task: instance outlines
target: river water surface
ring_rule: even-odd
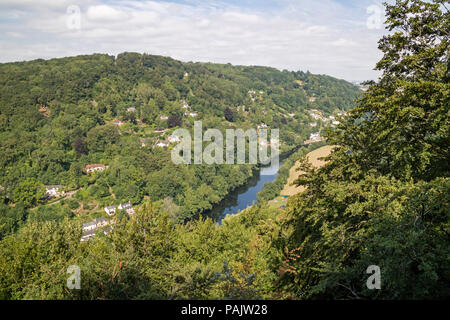
[[[278,174],[279,167],[283,164],[280,162],[279,166],[264,167],[254,174],[247,184],[235,190],[228,195],[209,212],[206,215],[216,220],[220,224],[225,217],[230,214],[236,214],[257,202],[257,195],[262,189],[265,183],[274,181]]]

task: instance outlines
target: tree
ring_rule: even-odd
[[[383,72],[380,82],[371,85],[368,91],[359,101],[357,107],[349,113],[349,119],[329,138],[332,144],[344,145],[348,149],[353,151],[353,159],[366,171],[373,169],[404,179],[412,178],[429,180],[449,172],[450,124],[448,120],[449,82],[448,66],[449,56],[448,28],[449,14],[442,12],[441,1],[428,2],[416,0],[412,1],[398,1],[393,5],[386,5],[388,29],[394,32],[380,40],[379,47],[385,54],[375,68]]]
[[[169,116],[168,120],[168,124],[169,128],[171,128],[181,126],[182,121],[180,117],[178,115],[174,114],[173,114]]]
[[[43,185],[34,178],[29,178],[19,183],[17,187],[14,190],[13,194],[14,202],[19,203],[23,203],[27,207],[35,205],[41,200],[42,200],[45,195],[45,189]]]
[[[80,137],[78,137],[74,142],[73,147],[79,156],[80,156],[87,153],[86,147],[84,141],[84,139]]]
[[[234,118],[234,115],[232,110],[228,107],[226,107],[224,111],[224,115],[226,120],[230,122],[233,122]]]
[[[336,131],[328,131],[329,144],[337,145],[325,166],[314,170],[304,159],[300,169],[307,173],[299,177],[296,184],[306,186],[306,190],[291,199],[286,211],[287,217],[283,232],[291,232],[287,242],[280,242],[279,249],[283,253],[285,263],[280,266],[282,281],[288,291],[300,298],[365,299],[442,299],[449,293],[448,254],[449,239],[444,231],[449,220],[448,199],[450,185],[448,156],[449,134],[448,107],[448,35],[449,14],[442,12],[441,1],[430,2],[414,0],[397,2],[386,7],[388,29],[397,31],[380,40],[380,49],[386,54],[376,67],[384,73],[379,83],[373,83]],[[382,269],[382,290],[370,290],[366,287],[367,267],[374,264]]]

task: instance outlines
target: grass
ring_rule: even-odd
[[[290,174],[287,183],[283,189],[280,194],[283,196],[291,196],[303,191],[306,189],[302,186],[298,187],[292,184],[300,175],[304,173],[300,170],[297,170],[298,166],[298,161],[290,170]],[[326,163],[322,160],[318,160],[320,158],[328,156],[333,148],[333,146],[325,146],[311,152],[306,155],[308,157],[309,161],[312,165],[316,167],[321,167]]]

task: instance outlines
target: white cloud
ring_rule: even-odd
[[[327,74],[350,80],[375,78],[376,74],[370,70],[381,57],[377,49],[377,41],[383,30],[368,30],[365,26],[365,8],[354,16],[346,8],[330,0],[319,1],[299,0],[295,1],[279,0],[284,10],[270,11],[260,8],[239,8],[218,2],[194,1],[196,5],[159,1],[118,1],[103,3],[99,0],[84,0],[80,2],[81,18],[81,30],[68,30],[66,10],[71,1],[63,1],[65,6],[50,4],[46,1],[37,6],[33,1],[21,0],[20,6],[14,7],[11,0],[4,0],[8,5],[3,4],[7,13],[13,10],[23,12],[17,19],[22,23],[6,20],[0,14],[0,27],[10,35],[0,43],[0,61],[14,61],[27,59],[57,57],[101,52],[115,54],[125,51],[133,51],[167,55],[185,61],[207,61],[225,63],[274,66],[281,69],[302,70]],[[14,34],[26,37],[19,41]]]
[[[94,6],[90,6],[87,11],[87,15],[88,19],[93,20],[109,21],[122,20],[126,20],[128,17],[127,13],[122,10],[109,6],[105,5],[98,5]]]

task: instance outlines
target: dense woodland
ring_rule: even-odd
[[[250,165],[216,166],[202,165],[180,166],[172,163],[170,148],[155,148],[155,144],[169,135],[174,129],[181,127],[192,130],[194,120],[202,120],[203,129],[216,128],[223,131],[228,128],[256,129],[258,125],[265,124],[270,128],[280,128],[281,151],[286,154],[298,148],[311,132],[320,130],[309,126],[311,120],[307,110],[316,108],[328,114],[349,109],[360,91],[350,83],[329,77],[300,72],[281,72],[272,68],[192,63],[184,63],[164,57],[133,53],[124,53],[117,56],[97,55],[6,64],[0,65],[1,172],[0,183],[4,200],[1,209],[0,237],[16,229],[25,220],[57,220],[74,216],[86,221],[101,214],[103,207],[128,201],[137,206],[145,199],[165,202],[177,222],[185,221],[210,209],[232,190],[246,183],[257,168]],[[78,190],[71,199],[52,206],[43,206],[43,185],[63,185],[67,192]],[[84,172],[85,164],[107,164],[110,168],[102,173],[89,175]],[[198,113],[197,117],[185,116],[185,111]],[[124,123],[120,126],[114,125],[118,120]],[[157,129],[168,130],[161,134]],[[140,140],[145,139],[145,148]]]
[[[0,193],[0,299],[353,299],[441,299],[450,297],[449,234],[450,208],[449,153],[449,13],[439,0],[428,2],[415,0],[386,5],[388,35],[380,40],[379,48],[385,54],[376,67],[384,75],[363,94],[352,84],[326,76],[268,68],[181,62],[169,58],[135,53],[124,53],[117,56],[98,55],[5,64],[0,65]],[[303,174],[296,182],[308,188],[290,199],[284,211],[270,209],[266,201],[277,195],[290,166],[283,167],[278,179],[260,195],[258,204],[235,216],[227,217],[220,226],[213,220],[198,217],[249,179],[257,168],[251,165],[174,165],[170,160],[170,148],[153,147],[162,134],[153,132],[158,128],[167,128],[166,135],[179,126],[191,130],[194,120],[202,120],[205,128],[253,128],[262,123],[280,130],[283,153],[298,150],[311,133],[321,129],[326,131],[327,143],[335,147],[325,166],[315,170],[304,158]],[[133,217],[120,213],[113,231],[105,235],[100,233],[92,240],[80,242],[82,223],[105,214],[102,207],[129,201],[138,208]],[[307,112],[318,108],[325,116],[348,110],[335,129],[320,122],[315,129],[309,125],[313,120]],[[44,197],[44,184],[64,185],[67,192],[74,191],[72,197],[53,203]],[[382,276],[382,290],[369,290],[366,286],[368,265],[379,265]],[[66,268],[71,265],[80,265],[82,282],[80,290],[68,290]],[[84,166],[91,163],[103,163],[110,167],[100,173],[86,174]],[[183,100],[198,114],[196,118],[184,115]],[[142,147],[140,138],[148,138],[151,143]]]

